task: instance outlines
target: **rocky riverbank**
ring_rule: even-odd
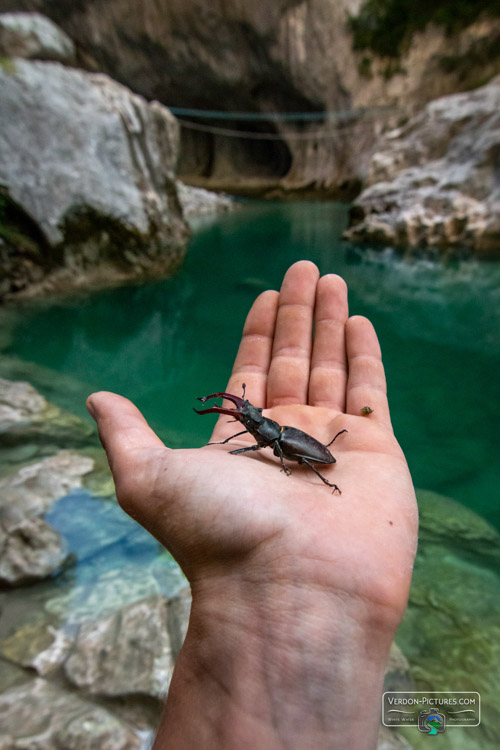
[[[500,76],[487,85],[470,92],[444,97],[431,102],[405,125],[385,135],[371,161],[365,182],[367,186],[351,207],[351,227],[345,234],[350,241],[416,248],[429,248],[472,252],[481,257],[500,258]]]

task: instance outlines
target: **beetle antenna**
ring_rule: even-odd
[[[245,383],[242,384],[243,392],[242,398],[245,399],[245,395],[246,385]]]

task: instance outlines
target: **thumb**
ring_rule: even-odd
[[[111,392],[97,392],[87,398],[87,409],[96,422],[100,439],[106,453],[116,487],[118,499],[124,507],[126,496],[138,498],[144,493],[151,478],[147,476],[147,465],[152,457],[160,451],[163,455],[168,450],[150,427],[141,413],[134,404],[127,399]],[[134,509],[123,508],[130,512]]]

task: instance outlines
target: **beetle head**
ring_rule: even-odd
[[[231,409],[218,406],[214,406],[210,408],[202,410],[194,410],[197,414],[217,413],[229,415],[240,421],[243,421],[245,412],[248,406],[255,409],[248,401],[234,395],[223,392],[219,392],[198,398],[203,404],[207,401],[211,399],[220,397],[232,401],[235,405],[237,409]]]

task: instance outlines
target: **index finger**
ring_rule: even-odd
[[[259,295],[253,304],[246,319],[243,330],[242,337],[226,392],[241,396],[242,386],[246,384],[246,398],[257,406],[266,407],[267,378],[271,357],[279,293],[276,291],[268,290]],[[212,438],[216,440],[224,439],[231,433],[228,426],[227,415],[217,421]],[[234,408],[234,404],[229,404],[230,408]]]

